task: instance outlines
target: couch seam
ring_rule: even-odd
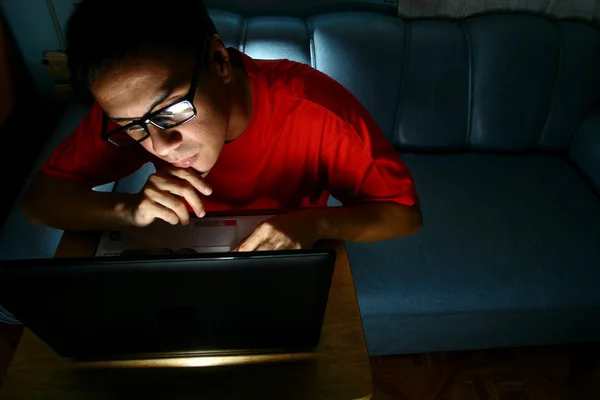
[[[546,120],[543,127],[542,131],[539,136],[537,142],[537,146],[540,147],[546,134],[546,131],[548,127],[552,113],[555,107],[556,96],[559,78],[561,74],[562,70],[563,61],[564,55],[564,43],[563,39],[562,32],[558,23],[552,23],[558,33],[559,49],[558,63],[554,79],[553,86],[550,98]]]
[[[240,40],[241,41],[240,46],[240,52],[245,53],[246,44],[247,40],[247,34],[248,30],[249,18],[244,18],[244,24],[243,22],[242,32]]]
[[[310,63],[312,68],[317,69],[316,54],[315,46],[314,41],[314,28],[312,23],[312,19],[307,19],[306,22],[309,43]]]
[[[466,148],[472,147],[471,143],[472,129],[472,117],[474,76],[474,67],[472,47],[471,45],[470,36],[466,29],[460,21],[458,21],[457,24],[463,32],[464,37],[467,48],[469,65],[468,89],[468,93],[467,124],[467,129],[465,141]]]
[[[400,149],[401,141],[396,139],[400,136],[400,124],[401,116],[403,105],[402,103],[405,86],[406,74],[408,69],[409,59],[410,42],[411,30],[411,22],[404,21],[405,26],[404,29],[404,58],[402,68],[402,74],[400,87],[399,92],[398,104],[395,118],[394,123],[393,131],[392,144],[396,147]]]

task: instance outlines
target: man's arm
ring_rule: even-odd
[[[391,202],[380,202],[336,207],[310,208],[289,213],[276,215],[263,223],[233,251],[275,250],[308,248],[321,239],[330,239],[357,242],[373,242],[407,236],[419,230],[422,225],[422,216],[418,205],[407,206]]]
[[[35,177],[20,203],[22,211],[31,222],[45,225],[62,230],[93,230],[119,228],[132,225],[126,214],[126,205],[132,202],[135,195],[106,192],[96,192],[82,184],[75,181],[54,177],[38,173]]]
[[[373,242],[395,238],[405,237],[419,230],[423,223],[421,211],[419,205],[407,206],[391,202],[382,202],[336,207],[331,207],[316,209],[306,210],[306,218],[313,221],[317,227],[317,239],[332,239],[355,242]]]
[[[61,141],[44,162],[34,176],[30,185],[20,202],[21,208],[27,218],[32,222],[66,230],[90,230],[119,227],[127,223],[119,212],[119,206],[134,197],[131,195],[96,192],[92,188],[109,182],[113,182],[136,171],[149,161],[143,149],[134,147],[120,148],[109,143],[101,137],[103,111],[99,105],[95,103],[73,132]]]
[[[135,226],[142,227],[149,225],[156,219],[161,219],[174,225],[189,223],[189,213],[187,209],[186,201],[200,219],[205,213],[199,194],[210,195],[212,190],[203,180],[199,173],[191,169],[169,167],[151,175],[139,194],[129,194],[97,192],[82,184],[75,181],[49,176],[40,172],[34,179],[21,203],[22,210],[30,221],[65,230],[104,230]]]

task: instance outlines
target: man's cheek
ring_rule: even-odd
[[[144,149],[154,155],[156,155],[153,149],[152,144],[152,140],[150,137],[148,138],[139,144],[144,148]]]

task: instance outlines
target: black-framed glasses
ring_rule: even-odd
[[[108,119],[105,113],[103,116],[102,129],[102,137],[106,140],[115,145],[121,147],[136,145],[150,137],[150,132],[148,128],[149,123],[161,129],[171,129],[186,123],[193,119],[198,114],[194,105],[194,99],[200,74],[203,64],[204,55],[208,40],[206,40],[204,46],[199,54],[192,78],[190,88],[187,94],[182,98],[167,106],[148,114],[140,119],[136,119],[125,125],[107,132]]]

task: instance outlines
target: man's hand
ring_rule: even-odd
[[[293,213],[278,215],[264,222],[233,251],[298,249],[311,247],[317,240],[324,239],[360,242],[373,242],[408,236],[421,228],[423,222],[419,205],[408,206],[390,202],[381,202],[335,207],[324,207],[301,210]]]
[[[286,214],[277,215],[265,221],[256,228],[254,232],[239,244],[233,251],[245,252],[250,251],[297,249],[310,248],[317,241],[319,234],[319,221],[313,217],[309,210],[304,210]]]
[[[185,225],[189,223],[189,214],[185,202],[189,204],[199,219],[206,214],[199,194],[209,195],[213,192],[211,188],[204,180],[201,174],[190,168],[185,169],[167,166],[149,177],[147,182],[133,202],[127,206],[127,211],[133,225],[137,227],[144,227],[149,225],[157,219],[161,219],[173,225],[180,224]]]

